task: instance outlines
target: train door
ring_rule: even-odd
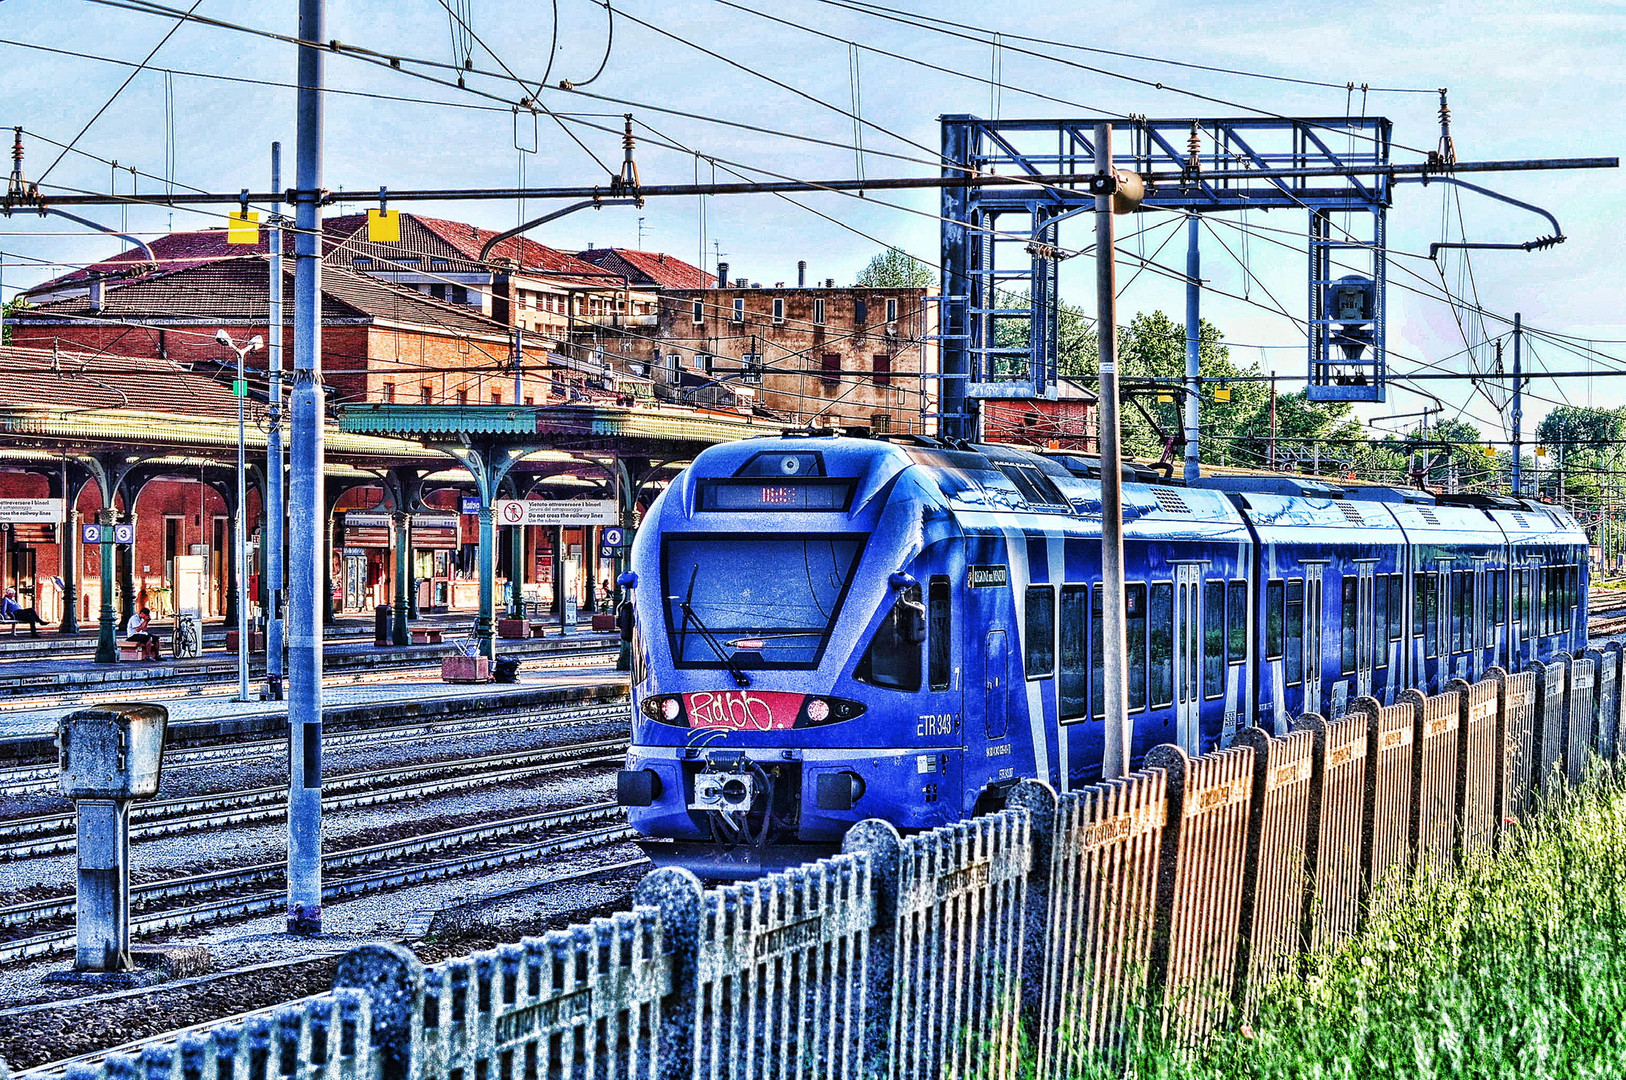
[[[987,635],[984,657],[985,690],[984,707],[984,720],[987,737],[991,740],[1003,739],[1007,733],[1009,683],[1007,635],[1004,630],[995,630]]]
[[[1309,564],[1304,566],[1304,627],[1302,636],[1304,691],[1303,711],[1326,715],[1322,695],[1324,657],[1322,645],[1323,636],[1322,565]]]
[[[1355,631],[1356,696],[1372,695],[1376,651],[1378,647],[1374,598],[1374,566],[1370,562],[1357,565]],[[1386,638],[1381,644],[1386,647]]]
[[[1200,755],[1200,707],[1201,697],[1200,674],[1201,650],[1201,567],[1196,564],[1181,564],[1174,567],[1176,596],[1173,633],[1175,678],[1174,682],[1177,735],[1179,745],[1192,756]]]

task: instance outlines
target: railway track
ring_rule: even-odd
[[[586,765],[614,764],[623,760],[627,740],[616,738],[540,749],[357,772],[324,779],[323,811],[384,804],[519,780]],[[140,803],[131,808],[130,837],[134,840],[282,819],[286,811],[286,785],[276,785],[229,793]],[[69,812],[0,821],[0,861],[64,853],[75,850],[75,813]]]
[[[323,744],[324,752],[370,749],[474,735],[529,732],[559,726],[628,717],[630,708],[624,704],[593,705],[540,712],[532,710],[515,714],[426,721],[324,733]],[[288,751],[285,737],[244,742],[165,750],[163,765],[165,772],[219,764],[282,759]],[[56,793],[59,769],[56,761],[0,768],[0,796]]]
[[[618,806],[608,802],[565,810],[539,813],[323,855],[323,903],[432,881],[515,866],[540,857],[612,845],[633,836]],[[278,911],[287,905],[286,889],[280,883],[286,863],[277,862],[149,883],[131,889],[131,901],[139,909],[130,922],[133,937]],[[71,928],[0,941],[0,963],[45,958],[73,952],[75,933]],[[0,926],[12,928],[65,918],[73,912],[73,899],[64,897],[19,904],[0,909]],[[528,833],[550,833],[582,824],[589,828],[492,848],[493,841]],[[471,846],[478,850],[426,862],[412,861],[403,866],[389,866],[428,852]],[[233,894],[179,908],[161,908],[161,901],[215,893]],[[641,865],[641,858],[586,868],[579,877]],[[346,875],[342,871],[381,865],[382,869]],[[253,889],[275,881],[278,887]],[[146,915],[139,908],[160,908]]]

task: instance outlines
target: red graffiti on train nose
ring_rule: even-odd
[[[762,731],[793,729],[806,695],[775,692],[758,692],[743,690],[724,691],[684,694],[685,708],[691,728],[721,728],[744,731]]]

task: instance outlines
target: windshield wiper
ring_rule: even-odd
[[[684,648],[688,623],[691,619],[705,642],[732,675],[737,686],[743,688],[750,685],[750,679],[695,612],[690,602],[699,568],[697,564],[692,573],[687,595],[679,603],[684,616],[683,624],[680,630],[680,653]]]

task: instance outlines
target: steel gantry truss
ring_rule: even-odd
[[[1142,207],[1201,214],[1273,209],[1305,210],[1309,215],[1308,324],[1311,398],[1382,401],[1385,370],[1384,330],[1385,214],[1392,200],[1391,121],[1381,117],[1132,120],[1118,129],[1129,145],[1115,149],[1114,165],[1148,179]],[[1055,397],[1057,373],[1057,289],[1059,260],[1072,253],[1058,246],[1059,227],[1064,220],[1093,210],[1095,195],[1088,182],[1046,183],[1044,176],[1089,173],[1094,158],[1093,119],[989,119],[951,114],[940,119],[944,178],[989,175],[1030,178],[1027,185],[953,186],[942,189],[942,421],[946,434],[973,436],[975,398]],[[1367,295],[1375,301],[1352,328],[1349,312],[1328,309],[1336,260],[1372,284]],[[1338,228],[1332,214],[1366,215],[1368,228]]]

